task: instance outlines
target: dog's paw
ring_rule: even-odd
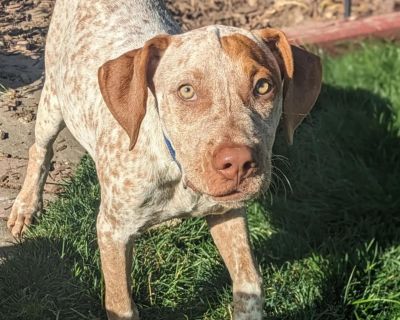
[[[7,226],[10,231],[14,237],[19,238],[25,232],[27,228],[32,222],[33,218],[39,214],[42,208],[42,201],[37,200],[37,198],[31,195],[30,197],[24,197],[19,194],[14,203],[9,217],[7,222]]]
[[[236,293],[234,296],[234,315],[233,320],[262,320],[263,316],[262,317],[263,309],[262,297],[258,294],[240,293]]]

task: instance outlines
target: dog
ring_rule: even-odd
[[[35,141],[29,150],[29,160],[25,182],[13,206],[8,226],[14,236],[20,236],[42,207],[42,194],[52,155],[52,145],[58,133],[66,126],[94,160],[101,189],[101,201],[97,222],[97,234],[105,285],[105,307],[109,319],[139,319],[137,308],[131,298],[130,274],[134,241],[147,228],[174,218],[205,217],[213,239],[229,271],[233,284],[234,320],[262,320],[263,300],[262,282],[250,245],[244,207],[245,201],[254,198],[269,185],[271,176],[271,152],[278,124],[282,123],[288,142],[292,143],[294,131],[314,105],[321,87],[321,65],[318,57],[300,48],[290,45],[283,32],[270,28],[250,32],[240,28],[216,25],[183,33],[160,1],[57,0],[48,33],[45,55],[45,81],[38,109],[35,131]]]

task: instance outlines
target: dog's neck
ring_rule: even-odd
[[[181,33],[181,29],[174,19],[172,17],[163,0],[137,0],[119,1],[99,0],[98,3],[104,3],[109,13],[114,15],[120,13],[126,20],[127,14],[132,13],[134,18],[127,26],[132,25],[135,27],[139,27],[146,30],[144,34],[148,35],[152,34],[151,29],[154,29],[155,34],[163,32],[170,34],[176,34]],[[138,34],[137,29],[134,34]],[[127,31],[129,31],[128,27]]]

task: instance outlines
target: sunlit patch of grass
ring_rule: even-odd
[[[7,90],[7,88],[5,86],[0,83],[0,95],[6,92]]]

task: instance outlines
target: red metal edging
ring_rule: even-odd
[[[353,20],[343,20],[331,22],[319,23],[315,23],[299,27],[294,27],[283,29],[291,42],[299,45],[310,44],[325,44],[362,37],[368,37],[370,36],[381,37],[400,34],[400,12],[394,12],[392,13],[383,15],[375,16]]]

